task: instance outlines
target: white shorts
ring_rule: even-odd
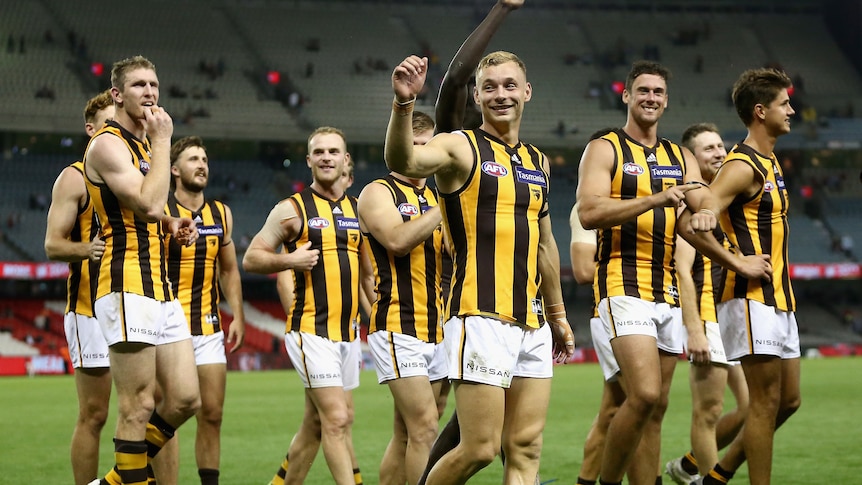
[[[593,344],[604,378],[608,382],[614,382],[618,380],[618,374],[620,370],[619,365],[613,353],[608,335],[603,323],[599,317],[592,317],[590,320],[590,327]]]
[[[108,346],[103,335],[96,318],[80,315],[70,311],[64,315],[64,328],[71,361],[73,368],[105,368],[110,366]]]
[[[702,323],[707,339],[710,352],[710,363],[714,365],[729,365],[721,335],[720,325],[716,322],[706,321]],[[684,345],[686,353],[688,352],[687,346],[688,334],[686,327],[683,325]]]
[[[673,307],[667,303],[658,303],[627,296],[615,296],[608,298],[603,298],[598,305],[598,313],[611,340],[616,337],[628,335],[646,335],[655,338],[659,349],[672,354],[681,354],[683,350],[683,338],[681,308]]]
[[[224,332],[220,331],[213,334],[207,335],[199,335],[192,336],[192,342],[194,351],[196,366],[212,364],[227,364],[224,342]]]
[[[285,335],[285,346],[290,359],[306,388],[342,387],[346,390],[353,390],[359,386],[359,373],[361,365],[361,345],[358,339],[352,342],[337,342],[312,334],[295,331],[291,331]]]
[[[140,295],[124,292],[125,293],[114,292],[95,300],[94,309],[108,347],[121,342],[145,343],[152,345],[163,345],[191,338],[189,327],[181,305],[178,300],[164,302]]]
[[[367,341],[373,356],[379,384],[392,380],[404,377],[425,376],[432,382],[448,377],[448,368],[444,344],[438,344],[425,342],[412,336],[386,331],[377,331],[368,335]]]
[[[728,359],[736,360],[749,355],[771,355],[786,359],[799,358],[801,355],[798,328],[794,313],[780,310],[757,301],[741,298],[736,298],[719,304],[717,309],[721,332]]]
[[[480,316],[452,317],[444,326],[444,341],[448,357],[450,379],[480,383],[505,388],[509,388],[514,377],[537,378],[551,378],[553,374],[553,347],[550,326],[547,324],[538,329],[527,328],[502,322],[496,319]]]

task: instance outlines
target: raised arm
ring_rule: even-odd
[[[81,172],[72,167],[67,167],[60,174],[53,185],[51,204],[48,212],[44,247],[47,257],[52,260],[71,262],[76,262],[88,259],[95,261],[99,260],[104,252],[105,244],[98,236],[91,241],[73,242],[70,237],[76,223],[81,205],[87,198],[86,187]]]
[[[244,339],[244,329],[245,323],[244,318],[242,288],[234,244],[232,240],[232,232],[233,222],[231,210],[225,204],[225,222],[223,242],[218,255],[218,263],[220,287],[233,313],[233,319],[230,326],[226,342],[232,345],[229,350],[232,354],[242,346]]]
[[[577,198],[580,221],[586,229],[604,229],[619,225],[655,208],[668,206],[677,207],[685,198],[687,192],[701,187],[701,185],[682,185],[674,186],[646,197],[638,197],[626,200],[611,198],[611,172],[616,154],[611,144],[607,140],[598,139],[590,142],[583,153],[579,168],[579,182],[577,190]]]
[[[288,269],[303,271],[309,270],[317,263],[319,256],[319,249],[312,249],[310,241],[291,252],[280,252],[283,243],[296,237],[300,228],[300,223],[293,203],[289,199],[281,202],[272,209],[263,227],[253,238],[243,258],[243,267],[247,272],[266,274],[278,273]]]
[[[457,163],[453,152],[460,143],[467,144],[460,135],[448,134],[441,134],[425,145],[417,146],[413,145],[412,116],[416,96],[424,84],[427,71],[427,59],[411,55],[396,67],[392,76],[392,84],[395,97],[385,140],[384,155],[387,166],[394,171],[412,178],[425,178],[440,171],[450,171],[455,169]]]
[[[454,56],[443,78],[435,107],[435,131],[439,133],[450,132],[462,128],[464,119],[466,103],[469,96],[467,87],[478,63],[492,38],[506,17],[508,13],[523,6],[524,0],[498,0],[484,19],[466,39]]]
[[[442,220],[439,207],[433,207],[417,218],[405,222],[394,203],[391,192],[380,183],[370,183],[363,190],[358,199],[358,207],[360,226],[363,232],[369,233],[389,251],[399,257],[409,254],[414,248],[429,238],[440,225]]]

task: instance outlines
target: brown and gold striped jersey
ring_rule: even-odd
[[[463,131],[473,149],[474,161],[472,172],[462,188],[450,194],[441,194],[441,206],[444,224],[453,247],[453,272],[447,312],[449,318],[456,316],[483,315],[537,329],[544,321],[542,301],[539,292],[538,252],[540,235],[539,218],[547,216],[549,177],[544,166],[546,156],[533,146],[521,143],[512,146],[481,130]]]
[[[748,200],[735,199],[721,215],[720,224],[730,242],[744,255],[769,254],[774,276],[771,281],[747,279],[731,271],[726,272],[722,297],[723,302],[737,297],[755,300],[783,311],[794,311],[796,303],[790,280],[788,262],[788,250],[789,228],[787,217],[789,200],[781,168],[774,154],[762,155],[747,145],[739,144],[728,154],[724,164],[737,160],[750,165],[762,184],[761,189]]]
[[[94,183],[84,176],[106,246],[99,266],[98,283],[95,300],[112,292],[129,292],[162,301],[172,300],[172,291],[167,277],[165,240],[160,222],[147,222],[136,216],[133,210],[122,205],[116,196],[105,183]],[[148,173],[151,154],[149,141],[139,139],[115,122],[109,120],[91,139],[90,143],[101,136],[116,136],[125,143],[129,151],[129,162],[144,175]]]
[[[69,263],[69,275],[67,279],[67,299],[65,311],[88,317],[94,317],[93,304],[97,280],[91,278],[91,274],[98,275],[98,263],[86,260]],[[98,222],[95,217],[92,201],[87,193],[85,207],[79,207],[78,215],[69,238],[74,242],[85,242],[92,241],[99,233]],[[84,177],[84,169],[82,160],[69,165],[80,173]]]
[[[285,243],[286,250],[292,251],[310,241],[312,248],[320,250],[320,259],[312,269],[306,272],[294,271],[295,298],[288,312],[286,330],[310,333],[335,341],[353,341],[356,337],[359,300],[359,252],[363,239],[359,227],[356,198],[346,194],[334,201],[319,195],[310,187],[288,198],[294,205],[302,225],[299,236],[294,240]]]
[[[659,303],[668,303],[674,306],[680,305],[673,258],[675,250],[676,222],[676,207],[664,207],[647,211],[632,220],[607,229],[599,230],[595,292],[596,301],[613,296],[629,296]],[[682,183],[686,170],[682,149],[674,143],[662,138],[654,147],[645,146],[632,139],[620,128],[601,137],[613,146],[615,157],[611,174],[611,198],[622,200],[646,197]]]
[[[372,305],[369,332],[382,330],[409,335],[426,342],[439,343],[442,339],[442,333],[439,325],[442,311],[441,284],[442,256],[442,228],[438,227],[430,237],[403,256],[395,256],[369,233],[365,233],[371,252],[371,259],[374,270],[377,299]],[[426,185],[421,189],[390,175],[372,182],[385,186],[392,194],[392,201],[405,223],[417,218],[438,204],[435,191]]]
[[[215,200],[205,200],[203,205],[195,210],[188,209],[178,202],[173,193],[170,193],[166,207],[166,213],[174,217],[183,217],[192,219],[196,224],[199,236],[193,245],[189,246],[179,243],[168,234],[168,276],[173,286],[175,295],[183,307],[192,335],[210,335],[222,331],[219,308],[219,279],[218,258],[223,245],[227,222],[225,208],[222,202]]]

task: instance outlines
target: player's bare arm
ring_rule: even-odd
[[[243,346],[245,327],[241,279],[236,256],[235,245],[232,240],[232,234],[233,222],[232,213],[229,207],[225,204],[225,219],[223,241],[218,256],[219,285],[231,309],[233,316],[227,336],[226,341],[230,346],[229,352],[233,353]]]
[[[320,250],[312,247],[310,241],[290,252],[280,252],[280,248],[286,242],[294,240],[298,237],[301,225],[294,205],[288,198],[278,204],[271,210],[263,227],[253,238],[243,258],[243,268],[249,272],[265,274],[277,273],[289,269],[300,271],[308,271],[318,262]]]
[[[712,232],[695,232],[688,230],[680,230],[679,234],[700,252],[721,266],[734,271],[749,279],[763,278],[771,281],[772,271],[769,254],[749,255],[739,256],[731,252],[719,243]],[[729,161],[721,168],[710,186],[714,203],[718,211],[717,216],[726,209],[735,198],[739,196],[745,197],[753,195],[759,188],[761,184],[752,167],[741,161]],[[677,227],[684,228],[689,227],[689,220],[693,213],[687,210],[682,212]]]
[[[405,222],[394,203],[391,192],[380,183],[371,183],[364,188],[358,199],[358,207],[360,226],[363,232],[368,232],[389,251],[396,256],[403,256],[430,237],[442,221],[439,207],[432,207],[418,218]]]
[[[469,94],[466,89],[470,79],[473,75],[477,65],[492,38],[508,14],[524,5],[524,0],[498,0],[484,19],[468,37],[456,53],[447,69],[442,82],[435,107],[435,131],[439,133],[449,132],[462,128],[465,114],[465,107]]]
[[[147,134],[151,144],[151,158],[149,171],[145,177],[131,162],[129,149],[121,139],[112,135],[102,134],[93,139],[87,151],[85,168],[88,177],[95,183],[105,183],[125,207],[130,208],[139,217],[148,222],[155,222],[161,220],[168,195],[170,184],[169,158],[170,140],[173,128],[171,118],[162,108],[155,107],[145,109],[145,124],[148,130]]]
[[[552,231],[550,217],[547,215],[539,220],[539,229],[538,268],[541,279],[540,292],[544,301],[546,313],[545,318],[551,325],[554,347],[554,357],[557,362],[565,362],[573,355],[575,346],[574,335],[568,321],[560,283],[560,262],[558,249]]]
[[[682,238],[678,236],[675,254],[675,263],[678,281],[683,322],[688,334],[687,350],[689,358],[694,365],[704,365],[710,363],[710,351],[699,310],[696,287],[692,275],[692,268],[696,253],[695,249]]]
[[[46,254],[50,260],[69,262],[76,262],[88,259],[95,261],[99,260],[104,252],[105,244],[98,236],[91,241],[73,242],[70,237],[78,217],[78,213],[86,198],[86,187],[81,173],[75,168],[67,167],[60,174],[56,180],[52,190],[52,198],[48,213],[44,246]]]
[[[607,140],[598,139],[590,142],[583,153],[579,168],[579,182],[577,190],[577,198],[580,221],[585,229],[610,228],[631,220],[648,211],[660,207],[678,207],[685,199],[688,192],[698,189],[701,185],[677,185],[646,197],[641,197],[625,200],[611,198],[611,175],[615,154],[612,146]]]

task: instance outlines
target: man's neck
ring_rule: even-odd
[[[192,211],[196,211],[202,207],[204,203],[204,193],[201,191],[195,192],[187,189],[179,184],[174,192],[174,195],[177,201],[184,207]]]
[[[653,147],[658,143],[657,130],[657,123],[653,123],[647,126],[643,126],[630,119],[626,123],[623,130],[629,137],[641,144],[648,147]]]
[[[114,121],[140,140],[144,140],[146,136],[146,130],[141,122],[130,117],[123,109],[118,107],[114,117]]]
[[[516,146],[519,142],[519,127],[520,123],[502,123],[495,125],[484,120],[482,124],[479,128],[501,140],[510,146]]]
[[[344,190],[341,189],[338,181],[330,185],[323,184],[319,181],[315,180],[310,186],[314,191],[323,196],[329,199],[334,201],[340,199],[344,194]]]
[[[769,156],[773,153],[775,145],[777,141],[777,136],[771,135],[761,126],[751,126],[743,143],[749,146],[762,155]]]
[[[412,185],[417,188],[420,189],[425,187],[427,179],[423,178],[419,179],[415,178],[410,178],[396,172],[390,172],[390,175],[397,179]]]

